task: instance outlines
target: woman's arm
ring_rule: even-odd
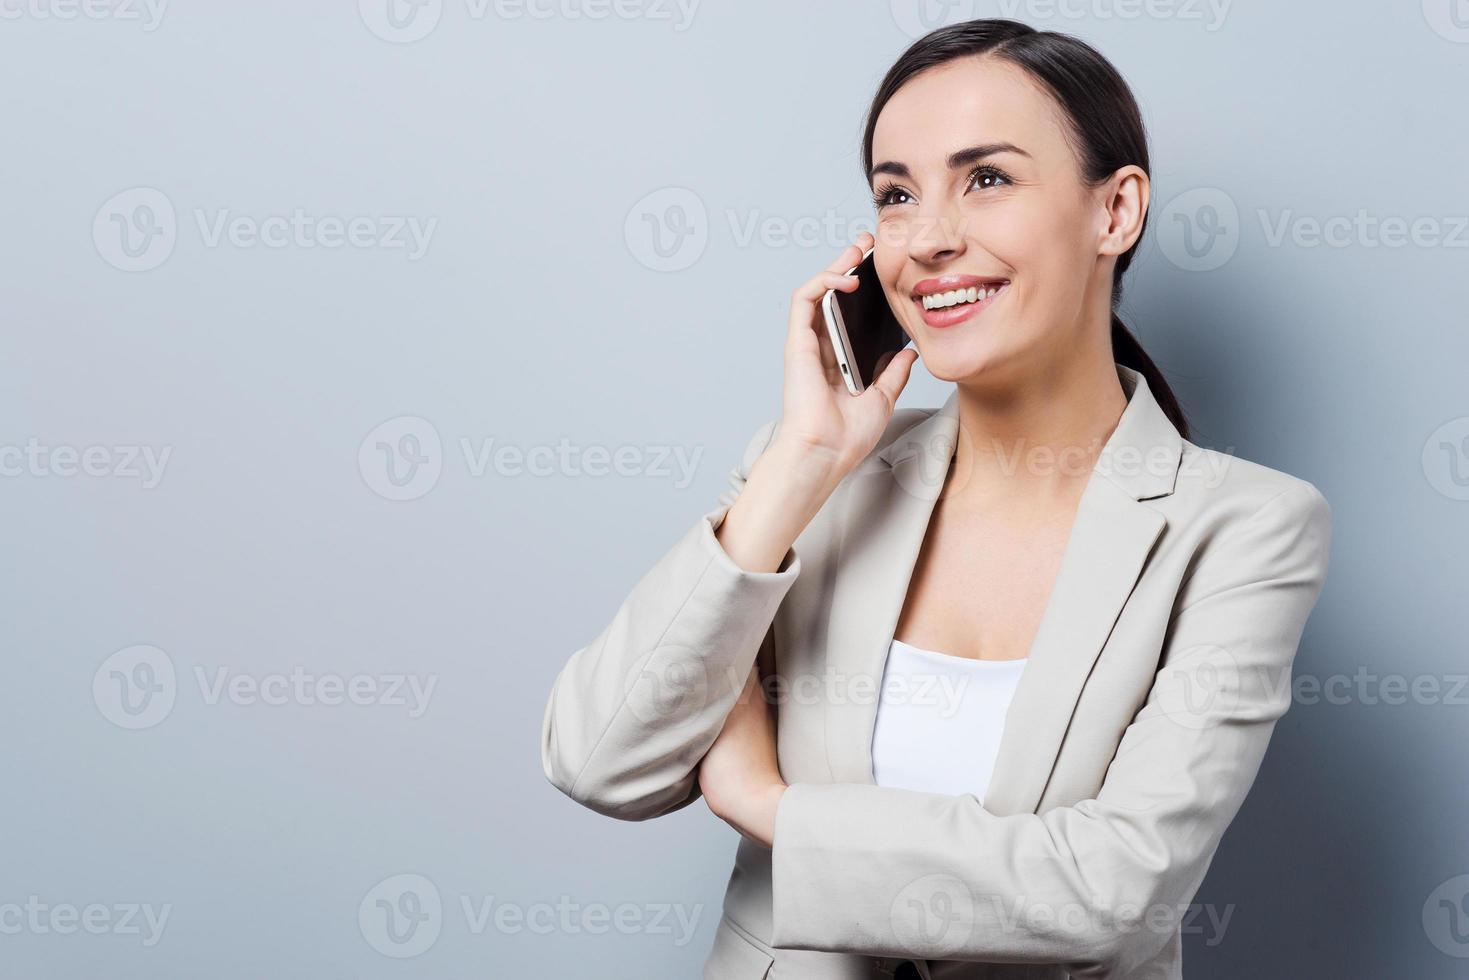
[[[1276,722],[1290,706],[1290,669],[1305,622],[1323,587],[1329,556],[1330,508],[1314,486],[1298,480],[1201,553],[1185,605],[1174,614],[1150,696],[1126,731],[1096,798],[1034,814],[994,816],[971,795],[953,796],[858,784],[791,784],[777,806],[773,847],[773,943],[776,947],[973,961],[1062,963],[1085,975],[1124,976],[1167,944],[1203,879],[1217,846],[1253,783]],[[1213,693],[1199,703],[1189,695],[1199,688]]]
[[[827,289],[855,290],[858,280],[845,274],[876,241],[866,231],[830,265],[793,291],[784,348],[785,379],[781,420],[768,422],[753,435],[716,509],[705,515],[639,582],[595,642],[574,654],[555,682],[543,718],[542,759],[546,777],[569,797],[602,814],[639,821],[680,809],[700,796],[696,766],[718,736],[769,632],[776,610],[800,572],[792,544],[842,479],[876,444],[908,379],[917,351],[901,350],[861,396],[849,397],[821,320],[821,301]]]
[[[837,473],[819,456],[777,439],[777,422],[763,424],[751,438],[715,509],[706,514],[644,575],[594,642],[575,652],[555,680],[542,721],[542,764],[547,779],[569,797],[597,812],[625,820],[645,820],[680,809],[701,796],[695,769],[718,735],[747,678],[780,603],[800,572],[793,542],[830,493]]]

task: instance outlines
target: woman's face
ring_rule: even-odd
[[[871,182],[877,201],[875,266],[888,298],[932,375],[949,382],[1036,368],[1093,347],[1083,345],[1085,326],[1109,308],[1113,260],[1102,252],[1117,251],[1108,202],[1116,177],[1099,188],[1085,187],[1067,138],[1060,106],[1021,69],[997,58],[967,57],[927,70],[905,83],[882,109],[874,129]],[[963,289],[964,294],[939,300],[936,295]],[[997,288],[994,297],[982,300],[983,291]]]

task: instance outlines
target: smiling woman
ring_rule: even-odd
[[[1122,278],[1145,227],[1151,187],[1141,114],[1125,82],[1098,52],[1076,39],[1006,20],[978,20],[936,30],[906,50],[882,82],[869,114],[862,150],[879,224],[793,293],[787,329],[782,416],[756,429],[719,500],[636,585],[609,625],[559,672],[543,716],[541,751],[546,778],[581,805],[627,821],[661,817],[699,799],[742,835],[705,978],[917,976],[937,980],[1181,977],[1181,920],[1257,773],[1277,721],[1288,708],[1290,665],[1328,569],[1331,508],[1310,482],[1195,445],[1167,381],[1115,314]],[[886,300],[912,340],[859,396],[849,396],[819,316],[824,293],[857,287],[848,271],[870,246]],[[956,389],[939,409],[894,410],[916,356]],[[887,683],[944,690],[923,675],[982,686],[975,696],[905,704]]]
[[[895,310],[934,292],[987,283],[1009,284],[1016,267],[1027,273],[1010,298],[1009,330],[987,332],[985,345],[970,341],[919,345],[927,368],[937,377],[960,380],[986,361],[1017,363],[1006,355],[1026,349],[1039,355],[1060,338],[1037,338],[1034,331],[1051,328],[1083,333],[1081,307],[1105,291],[1110,315],[1110,338],[1114,360],[1140,371],[1182,436],[1190,435],[1183,412],[1164,377],[1115,313],[1122,282],[1146,226],[1150,190],[1148,145],[1140,111],[1124,80],[1098,53],[1075,39],[1009,22],[984,21],[938,31],[914,45],[890,71],[877,92],[865,128],[862,154],[878,217],[877,269]],[[921,272],[918,261],[904,261],[916,248],[931,257],[945,252],[970,253],[969,263],[983,266],[968,281],[955,277],[906,282]],[[1097,238],[1110,230],[1126,235],[1127,247],[1108,254],[1097,251]],[[990,136],[983,142],[951,150],[956,133]],[[963,322],[965,316],[920,317],[931,328]],[[1110,278],[1095,275],[1105,254]]]

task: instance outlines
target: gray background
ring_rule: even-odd
[[[378,0],[131,6],[19,0],[0,9],[1,482],[5,530],[0,701],[0,975],[19,977],[695,976],[710,943],[737,836],[698,804],[660,821],[625,825],[577,808],[543,780],[538,727],[552,676],[608,620],[636,579],[711,505],[751,431],[778,412],[786,296],[872,219],[858,162],[861,116],[882,73],[923,25],[917,4],[705,0],[690,11],[630,0],[618,16],[595,0],[497,6],[439,0],[395,28]],[[934,4],[928,23],[1004,13],[1087,38],[1118,64],[1142,101],[1155,152],[1153,213],[1123,312],[1192,411],[1197,441],[1310,479],[1334,505],[1332,572],[1299,654],[1296,677],[1348,686],[1298,697],[1197,901],[1232,916],[1224,936],[1189,936],[1190,977],[1462,977],[1469,973],[1469,912],[1445,909],[1469,890],[1462,750],[1469,732],[1462,617],[1469,535],[1466,138],[1469,7],[1449,4],[1232,3]],[[249,690],[297,670],[359,689],[368,703],[322,703],[318,686],[263,702]],[[568,448],[538,471],[477,455],[485,446],[553,451]],[[420,899],[417,931],[389,934],[378,900]],[[270,246],[247,237],[299,209],[311,226]],[[918,367],[902,404],[937,405],[948,391]],[[420,712],[391,689],[405,674],[434,685]],[[169,912],[161,936],[127,914],[128,905]],[[410,218],[432,233],[418,250],[393,229]],[[355,219],[359,244],[334,244],[332,223]],[[597,473],[595,447],[622,454],[620,471]],[[159,480],[130,457],[168,452]],[[675,450],[697,465],[685,476],[661,458]],[[599,907],[626,924],[597,929]]]

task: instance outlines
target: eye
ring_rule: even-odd
[[[968,185],[973,188],[979,180],[978,189],[990,189],[997,186],[1013,184],[1013,180],[1009,175],[999,168],[989,164],[978,166],[969,176]]]
[[[903,203],[893,198],[900,196],[911,197],[908,192],[897,185],[890,183],[885,183],[877,188],[873,195],[872,201],[874,209],[879,209],[892,204]]]
[[[982,164],[970,173],[966,185],[966,189],[987,190],[1015,184],[1013,178],[1003,170],[991,164]],[[885,183],[877,188],[873,195],[872,202],[874,208],[879,210],[885,207],[902,203],[911,203],[912,195],[900,186],[892,183]]]

